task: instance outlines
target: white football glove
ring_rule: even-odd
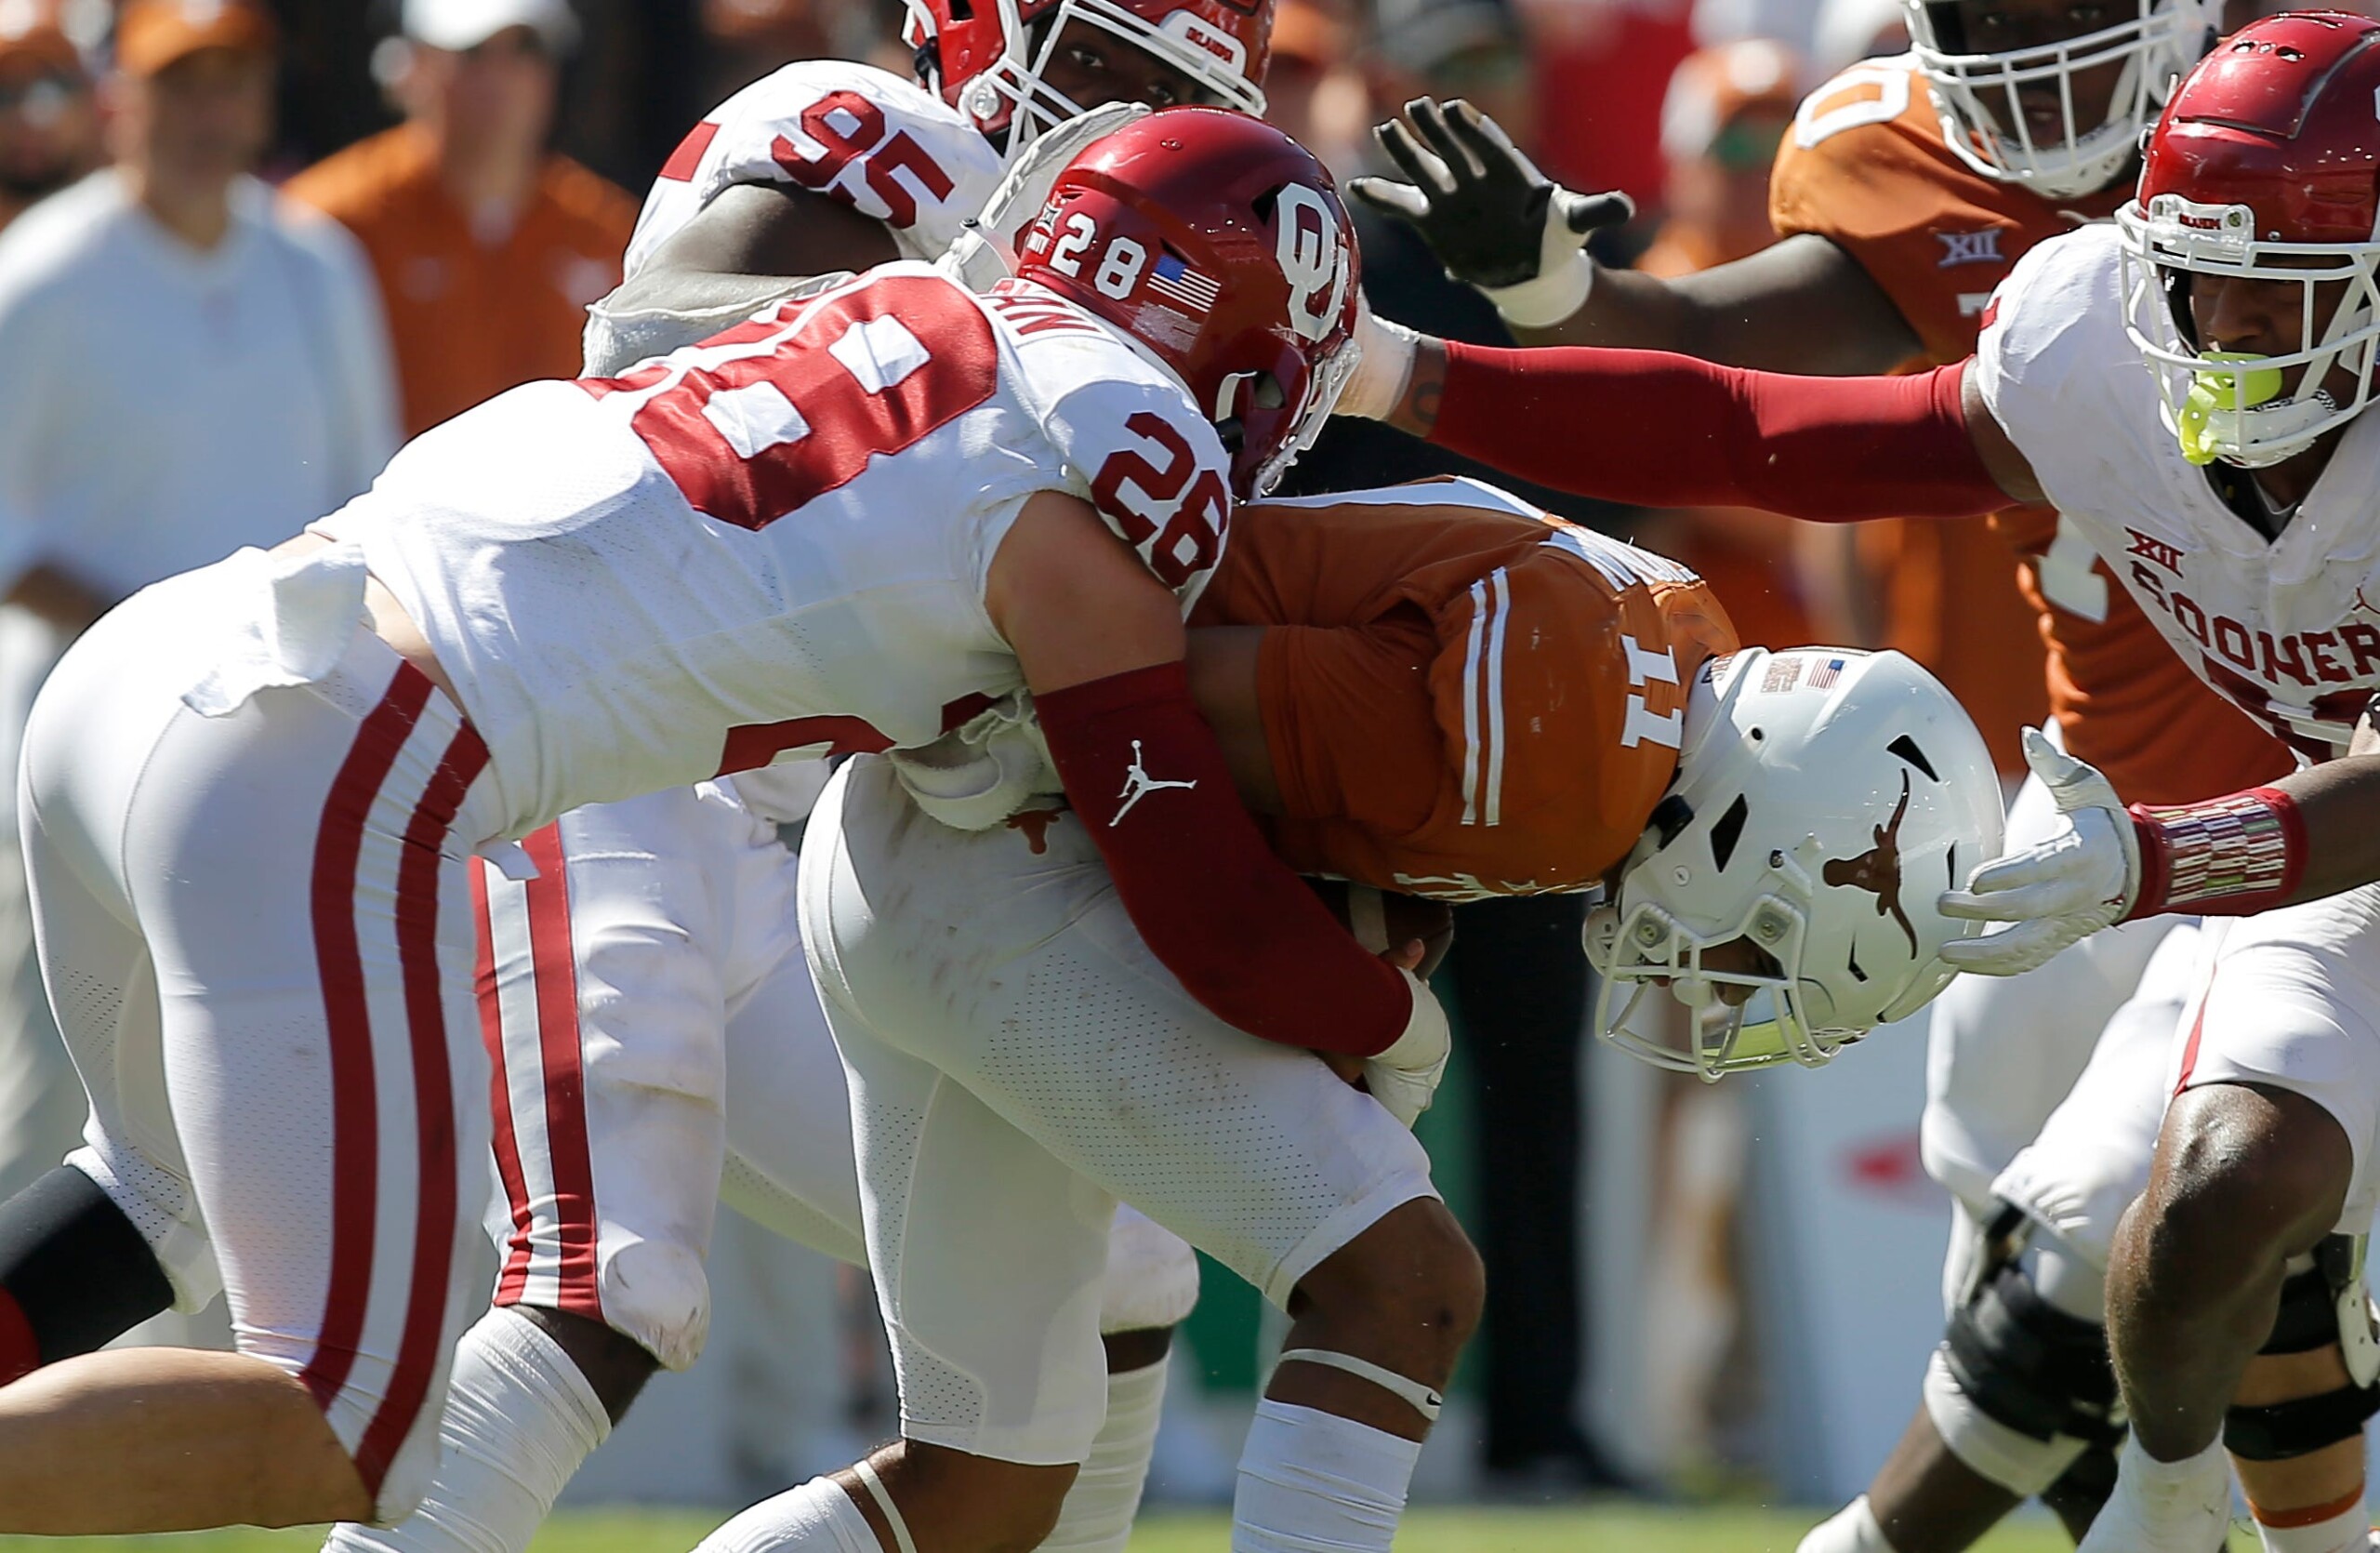
[[[968,722],[927,745],[895,749],[885,752],[896,776],[922,812],[951,829],[972,831],[994,829],[1022,809],[1064,790],[1033,713],[1030,692],[1012,692]]]
[[[1943,893],[1937,909],[1948,917],[2011,925],[1978,938],[1951,941],[1941,948],[1941,959],[1959,970],[2009,976],[2034,969],[2078,941],[2123,919],[2138,893],[2141,867],[2134,821],[2100,771],[2058,750],[2036,729],[2026,729],[2023,743],[2028,763],[2051,793],[2068,824],[2059,833],[2021,852],[2001,857],[1974,869],[1966,889]]]
[[[1444,1012],[1426,982],[1400,968],[1412,994],[1412,1013],[1403,1035],[1388,1048],[1366,1060],[1363,1075],[1367,1091],[1400,1122],[1409,1128],[1431,1105],[1450,1054],[1450,1033]]]
[[[1359,294],[1358,318],[1352,341],[1357,359],[1331,412],[1335,415],[1378,420],[1386,418],[1402,400],[1412,371],[1420,335],[1407,326],[1378,317]]]

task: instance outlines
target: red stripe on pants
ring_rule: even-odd
[[[538,1034],[545,1083],[546,1135],[560,1251],[559,1308],[600,1321],[602,1318],[596,1258],[598,1230],[585,1108],[585,1088],[566,867],[558,827],[548,827],[524,839],[523,844],[539,874],[523,886],[536,984]]]
[[[388,1388],[354,1454],[359,1474],[376,1501],[390,1464],[420,1413],[446,1344],[446,1320],[457,1236],[459,1144],[455,1126],[456,1100],[437,943],[441,868],[444,865],[443,850],[464,797],[490,758],[481,736],[466,723],[454,736],[407,826],[399,870],[395,923],[413,1073],[419,1176],[412,1274],[400,1345]]]
[[[524,1290],[532,1254],[530,1238],[531,1212],[512,1106],[503,1035],[502,1014],[495,968],[493,925],[484,864],[471,871],[477,947],[474,973],[474,995],[483,1043],[492,1064],[491,1096],[494,1114],[493,1148],[514,1228],[492,1302],[499,1307],[517,1303]]]
[[[334,1133],[330,1269],[315,1352],[300,1376],[320,1407],[328,1411],[351,1370],[369,1300],[375,1243],[378,1142],[377,1095],[369,1010],[355,918],[355,896],[363,838],[372,805],[433,689],[429,678],[409,664],[402,665],[377,706],[364,718],[327,796],[319,828],[311,884],[312,929],[328,1037]]]
[[[2210,967],[2207,984],[2202,990],[2199,1007],[2187,1040],[2174,1093],[2177,1095],[2188,1086],[2200,1052],[2207,1005],[2211,1002],[2213,971]]]

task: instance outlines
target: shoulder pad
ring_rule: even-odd
[[[797,60],[737,92],[692,130],[665,165],[647,200],[629,255],[629,270],[727,188],[739,183],[790,184],[833,198],[889,226],[909,258],[937,258],[988,196],[1002,171],[999,155],[985,137],[938,97],[885,71],[849,60]]]

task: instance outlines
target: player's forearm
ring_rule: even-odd
[[[1153,954],[1214,1015],[1246,1033],[1276,1043],[1368,1055],[1388,1049],[1407,1029],[1416,1007],[1408,979],[1364,950],[1267,846],[1233,790],[1229,765],[1191,699],[1186,670],[1178,662],[1131,670],[1036,696],[1043,734],[1074,810],[1102,853],[1126,909]]]
[[[1598,266],[1587,297],[1579,309],[1558,324],[1535,329],[1506,324],[1514,338],[1527,348],[1567,346],[1660,350],[1696,355],[1703,321],[1691,297],[1666,281],[1641,272]]]
[[[2308,856],[2293,900],[2316,899],[2380,880],[2380,827],[2372,822],[2380,810],[2380,750],[2369,750],[2285,776],[2272,785],[2290,794],[2303,818]]]
[[[2218,915],[2251,915],[2380,882],[2380,830],[2369,822],[2380,803],[2380,750],[2371,749],[2368,732],[2359,736],[2357,752],[2291,775],[2272,783],[2187,805],[2133,805],[2129,812],[2140,860],[2139,878],[2127,919],[2174,912]]]
[[[1986,466],[1967,426],[1958,367],[1909,378],[1816,378],[1748,371],[1660,352],[1583,350],[1501,351],[1423,339],[1391,424],[1509,474],[1577,494],[1644,507],[1747,506],[1826,523],[1888,517],[1968,517],[1999,510],[2012,500]]]
[[[1549,328],[1512,331],[1528,346],[1569,345],[1669,351],[1734,366],[1811,375],[1853,376],[1885,372],[1921,353],[1921,343],[1890,298],[1844,250],[1823,238],[1801,233],[1741,259],[1673,279],[1598,267],[1583,304],[1565,321]]]

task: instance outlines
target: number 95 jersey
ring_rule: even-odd
[[[1024,682],[983,604],[991,560],[1027,498],[1049,489],[1088,499],[1189,610],[1220,555],[1229,511],[1223,447],[1177,383],[1091,314],[1021,281],[979,299],[918,263],[897,263],[772,312],[618,378],[530,383],[432,430],[400,452],[372,489],[315,528],[363,547],[365,561],[419,625],[483,739],[515,835],[571,809],[768,764],[774,759],[923,745]]]
[[[684,138],[651,188],[626,253],[625,272],[633,277],[654,252],[728,188],[739,184],[793,185],[838,201],[886,224],[905,257],[930,260],[940,257],[987,200],[1003,172],[1000,156],[985,136],[938,96],[884,71],[845,60],[818,60],[791,63],[733,95]]]

